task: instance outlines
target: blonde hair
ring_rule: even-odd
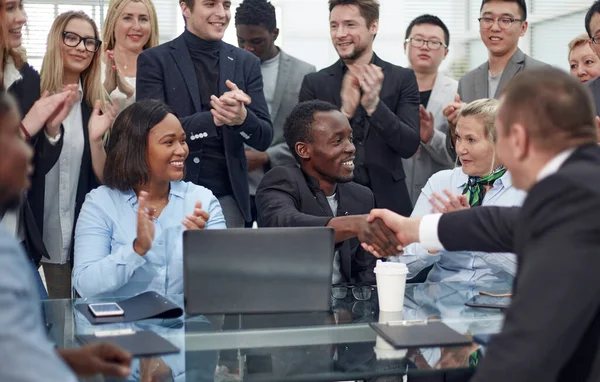
[[[10,48],[10,41],[7,22],[6,21],[7,16],[6,13],[6,0],[0,0],[0,54],[1,52],[0,60],[2,60],[2,68],[5,68],[8,58],[11,57],[16,68],[20,69],[26,61],[26,54],[25,50],[22,46],[17,48]],[[4,77],[3,71],[0,71],[0,84],[3,85]]]
[[[589,42],[590,40],[589,36],[585,33],[576,37],[572,40],[569,42],[568,47],[569,50],[568,55],[570,56],[571,53],[574,48],[581,45]]]
[[[57,16],[53,23],[48,36],[46,53],[43,59],[40,75],[41,79],[41,92],[48,91],[51,93],[61,91],[64,85],[64,66],[61,47],[63,43],[63,38],[62,34],[70,20],[79,19],[86,21],[91,24],[94,31],[94,37],[99,40],[99,34],[98,29],[94,21],[88,15],[81,11],[68,11]],[[89,106],[93,106],[96,100],[100,100],[103,108],[108,99],[108,95],[101,81],[101,69],[100,54],[97,50],[93,55],[91,63],[80,75],[83,89],[83,96]]]
[[[490,174],[496,169],[495,159],[496,159],[495,144],[497,136],[496,125],[496,119],[499,107],[499,100],[488,98],[483,99],[476,100],[464,106],[459,112],[458,119],[470,116],[479,119],[483,122],[484,132],[485,137],[492,143],[493,153],[493,157],[491,165]]]
[[[483,119],[484,131],[485,137],[493,143],[495,143],[497,134],[496,133],[495,122],[498,111],[499,101],[495,99],[490,99],[484,98],[472,102],[464,106],[459,113],[458,118],[470,116]]]
[[[152,1],[153,0],[111,0],[109,6],[103,28],[103,51],[114,49],[116,43],[114,34],[116,23],[124,8],[131,2],[136,2],[144,4],[147,7],[149,15],[151,28],[149,39],[143,48],[143,50],[157,46],[159,43],[159,31],[156,10]]]

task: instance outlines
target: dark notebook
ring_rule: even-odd
[[[420,324],[415,324],[399,325],[384,323],[370,323],[371,327],[382,337],[389,343],[397,349],[419,347],[439,347],[462,346],[470,345],[473,341],[465,336],[455,331],[443,323],[437,321]]]
[[[135,357],[163,355],[165,354],[178,353],[179,349],[162,337],[151,331],[140,331],[127,334],[113,335],[78,335],[77,337],[82,344],[88,344],[98,342],[107,342],[112,343],[128,351]]]
[[[79,304],[75,306],[88,320],[92,324],[97,324],[120,323],[137,321],[152,318],[175,318],[179,317],[183,314],[183,310],[178,306],[158,293],[154,292],[145,292],[131,298],[117,302],[124,312],[123,316],[95,317],[89,309],[89,304]]]

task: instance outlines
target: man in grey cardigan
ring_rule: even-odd
[[[273,124],[274,137],[270,147],[264,152],[256,151],[246,146],[246,155],[248,163],[249,183],[253,222],[257,217],[255,199],[256,189],[265,172],[271,168],[277,166],[296,163],[286,144],[283,135],[283,126],[286,118],[298,102],[298,97],[304,76],[309,73],[315,72],[316,67],[289,55],[274,44],[280,32],[276,26],[276,18],[274,6],[266,0],[245,0],[236,8],[235,23],[239,47],[252,53],[260,59],[263,82],[263,89]]]

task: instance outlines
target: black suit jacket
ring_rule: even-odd
[[[364,164],[368,172],[377,207],[386,208],[408,217],[412,211],[412,204],[407,190],[402,162],[402,158],[411,158],[419,147],[420,138],[419,131],[420,127],[419,110],[420,99],[417,81],[413,71],[385,62],[374,55],[373,63],[382,68],[385,77],[380,94],[381,101],[373,114],[369,117],[360,104],[350,124],[364,124],[366,129],[364,142],[354,142],[358,145],[363,144],[365,153]],[[344,72],[341,59],[333,65],[318,72],[305,75],[299,97],[300,102],[315,99],[327,101],[341,108],[341,89]]]
[[[84,139],[84,148],[82,156],[76,196],[76,201],[73,224],[73,229],[71,235],[71,254],[70,261],[73,262],[73,245],[76,222],[86,196],[92,189],[98,187],[99,183],[93,170],[89,138],[88,124],[92,111],[92,107],[88,105],[84,97],[81,102],[82,123]],[[44,164],[39,168],[36,167],[35,172],[32,178],[32,186],[27,195],[28,200],[34,215],[37,226],[41,234],[43,234],[44,197],[45,195],[45,177],[57,161],[60,154],[59,150],[53,163],[50,165],[51,162]],[[39,140],[36,146],[36,158],[41,153],[43,154],[48,151],[55,152],[56,148],[48,142],[43,132],[41,131]],[[62,136],[58,146],[62,149]],[[37,149],[41,145],[43,149]]]
[[[502,333],[490,344],[485,360],[479,368],[474,381],[490,382],[499,381],[579,381],[600,381],[600,285],[599,281],[600,253],[600,146],[590,145],[577,149],[556,173],[542,180],[532,188],[521,208],[486,207],[468,210],[442,216],[438,228],[439,239],[447,250],[474,250],[490,252],[514,252],[518,257],[518,267],[512,303],[507,312]]]
[[[30,142],[33,146],[35,152],[33,161],[34,169],[34,173],[32,176],[32,185],[30,193],[34,191],[59,158],[62,147],[62,137],[56,145],[50,144],[43,131],[32,137]],[[21,205],[20,214],[19,219],[24,228],[24,246],[28,255],[34,262],[37,266],[42,257],[50,258],[49,257],[43,241],[41,230],[36,221],[36,215],[43,216],[43,212],[38,211],[34,214],[27,198]],[[33,105],[40,97],[40,77],[37,71],[26,62],[19,70],[22,78],[18,81],[11,85],[7,91],[15,97],[21,113],[21,119],[27,114]]]
[[[165,102],[179,118],[186,133],[190,152],[186,162],[186,180],[198,183],[200,160],[204,138],[222,135],[229,177],[235,198],[242,213],[247,221],[251,220],[247,164],[244,149],[244,143],[262,152],[270,146],[273,136],[273,128],[263,90],[263,84],[259,59],[250,53],[221,41],[219,56],[218,97],[229,90],[225,84],[228,78],[253,99],[247,108],[248,112],[245,122],[240,126],[230,127],[226,126],[220,127],[215,126],[212,115],[209,110],[202,110],[198,84],[194,66],[182,34],[175,39],[157,47],[146,50],[139,55],[137,63],[136,99],[155,99]]]
[[[263,178],[258,187],[256,195],[256,202],[258,214],[257,224],[262,227],[298,227],[325,226],[334,217],[325,195],[319,187],[318,181],[308,175],[296,165],[287,165],[273,168]],[[340,255],[341,272],[346,282],[376,283],[373,271],[376,262],[376,258],[363,250],[357,238],[351,238],[335,245]],[[352,182],[347,183],[338,183],[336,193],[338,203],[337,216],[368,214],[374,206],[373,194],[369,189]]]

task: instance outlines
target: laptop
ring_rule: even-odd
[[[226,314],[303,312],[326,311],[330,309],[334,243],[334,229],[325,227],[289,228],[229,229],[217,230],[186,230],[183,236],[184,290],[185,310],[187,314]]]

